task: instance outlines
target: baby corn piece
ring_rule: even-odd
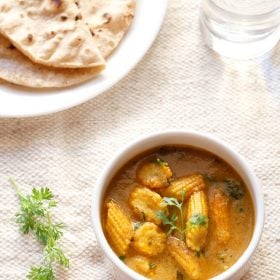
[[[188,211],[187,229],[186,236],[186,240],[187,246],[193,250],[198,251],[205,245],[208,228],[208,211],[206,195],[203,191],[199,191],[192,194],[189,200]]]
[[[112,246],[116,252],[119,256],[125,256],[133,235],[132,223],[129,217],[125,214],[117,203],[111,200],[107,205],[108,208],[107,217],[105,228],[110,242]]]
[[[194,175],[183,177],[181,177],[171,182],[168,188],[165,190],[164,195],[168,197],[175,197],[178,201],[182,201],[182,191],[187,199],[193,192],[202,190],[206,188],[206,186],[202,175],[196,174]]]
[[[135,256],[128,258],[127,257],[126,263],[128,266],[139,273],[149,277],[153,276],[155,273],[155,264],[147,257],[140,255],[135,255]]]
[[[149,256],[155,256],[161,253],[162,253],[165,248],[166,244],[166,234],[162,232],[158,226],[153,223],[149,222],[146,222],[137,229],[136,230],[134,234],[133,247],[134,245],[135,250],[142,254]]]
[[[167,208],[165,204],[164,205],[163,200],[160,195],[153,191],[145,187],[141,188],[142,187],[135,187],[131,193],[129,198],[129,202],[132,207],[134,212],[136,213],[138,217],[143,218],[144,216],[144,220],[149,222],[153,222],[158,225],[161,224],[162,221],[158,218],[156,212],[161,211],[167,212]]]
[[[149,162],[142,165],[138,168],[137,172],[136,177],[139,183],[147,187],[154,189],[159,188],[166,187],[169,185],[169,181],[173,175],[171,170],[168,164],[160,159],[158,158],[153,162]]]
[[[169,252],[171,255],[175,260],[182,268],[189,277],[191,279],[199,279],[200,275],[200,267],[197,258],[194,253],[187,249],[187,248],[184,242],[174,237],[169,237],[167,243],[167,248]]]
[[[230,227],[229,222],[230,218],[229,215],[229,210],[230,202],[229,197],[222,192],[222,191],[218,189],[214,191],[213,197],[213,201],[211,207],[213,215],[213,219],[216,226],[216,233],[217,239],[219,244],[225,244],[229,241],[230,237]]]

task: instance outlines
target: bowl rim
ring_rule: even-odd
[[[165,131],[145,135],[126,145],[113,156],[111,161],[106,166],[98,179],[93,192],[91,214],[93,226],[98,243],[109,260],[120,270],[126,275],[132,279],[143,280],[148,280],[148,278],[144,277],[128,267],[123,261],[121,261],[111,248],[106,238],[102,228],[101,214],[100,210],[102,206],[103,197],[108,186],[109,185],[105,183],[109,173],[111,172],[115,173],[120,169],[115,167],[120,159],[131,153],[136,147],[144,146],[146,142],[154,140],[158,142],[162,138],[166,139],[174,136],[187,138],[189,137],[193,137],[209,143],[226,151],[227,155],[237,161],[239,166],[246,174],[249,178],[251,183],[251,196],[254,206],[255,216],[254,231],[250,242],[247,248],[235,263],[228,269],[222,273],[210,279],[213,280],[223,280],[230,279],[237,273],[242,270],[249,261],[256,249],[260,241],[263,229],[265,216],[264,199],[261,185],[253,170],[243,157],[234,150],[231,146],[215,136],[207,132],[197,132],[193,130],[167,130]],[[149,144],[151,149],[164,144],[153,145]],[[189,145],[195,148],[200,148],[199,146],[193,145]],[[213,151],[203,148],[205,150],[215,154]],[[141,149],[142,153],[150,148],[146,149]],[[129,160],[133,158],[136,155],[132,155]],[[219,156],[226,161],[223,157]]]

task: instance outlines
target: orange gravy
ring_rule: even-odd
[[[225,271],[235,263],[247,247],[251,239],[254,227],[254,212],[252,200],[248,190],[241,178],[233,168],[222,159],[208,152],[187,146],[165,146],[156,149],[150,150],[136,157],[128,162],[125,166],[120,169],[111,181],[106,192],[102,217],[104,225],[106,218],[106,204],[110,199],[116,201],[127,215],[131,218],[133,222],[139,222],[139,217],[135,216],[128,202],[131,191],[136,180],[136,173],[139,165],[152,159],[159,158],[168,163],[173,173],[174,179],[183,176],[191,175],[198,172],[204,176],[207,187],[206,193],[208,202],[209,212],[209,224],[206,244],[201,252],[197,253],[197,258],[202,271],[200,279],[209,279]],[[212,220],[211,203],[213,200],[213,190],[218,189],[225,191],[226,186],[224,182],[229,179],[239,182],[243,193],[242,197],[237,199],[229,195],[230,199],[229,221],[230,227],[230,239],[226,245],[219,245],[215,236],[215,226]],[[186,280],[191,279],[186,275],[182,269],[170,255],[167,250],[157,256],[149,257],[152,273],[145,275],[139,266],[135,265],[135,256],[140,256],[131,246],[126,255],[122,257],[123,261],[133,269],[141,273],[148,278],[156,280]]]

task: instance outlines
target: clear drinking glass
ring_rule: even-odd
[[[200,19],[201,29],[206,42],[209,46],[217,52],[225,56],[240,59],[250,59],[261,55],[271,50],[277,43],[280,39],[280,0],[202,0]]]

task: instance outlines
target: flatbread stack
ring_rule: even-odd
[[[136,0],[12,0],[0,0],[0,78],[11,83],[29,87],[44,88],[65,87],[75,85],[91,79],[100,73],[106,66],[106,60],[118,46],[131,24],[134,16]]]

